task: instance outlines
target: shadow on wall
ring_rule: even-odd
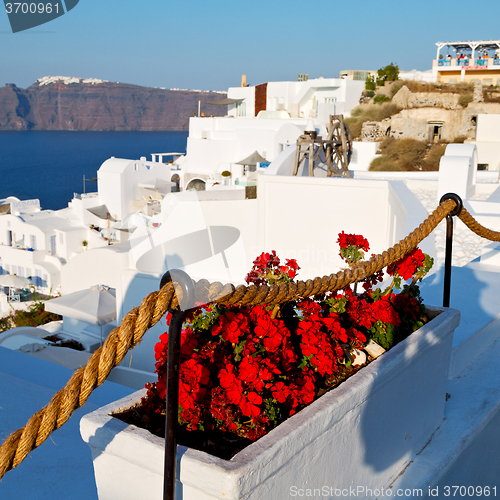
[[[423,339],[407,351],[399,368],[397,384],[397,392],[391,392],[390,386],[378,383],[376,377],[360,420],[360,424],[364,445],[364,462],[376,475],[398,464],[411,459],[411,454],[419,452],[443,418],[447,380],[450,367],[453,337],[449,338],[450,348],[446,351],[440,350],[439,345],[447,341],[439,336],[433,338]],[[451,306],[461,310],[461,322],[454,332],[455,342],[457,337],[469,336],[495,317],[493,305],[483,304],[482,297],[487,295],[488,284],[477,277],[473,269],[462,268],[452,268]],[[424,280],[420,287],[424,303],[435,305],[442,303],[444,269],[440,268],[435,274]],[[421,418],[408,410],[416,398],[420,402],[418,411],[422,412]],[[413,422],[408,431],[405,427],[407,421]],[[397,346],[384,356],[391,355]]]

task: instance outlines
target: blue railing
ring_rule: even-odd
[[[443,60],[438,60],[438,66],[451,66],[451,60],[449,59],[441,59]]]
[[[494,59],[493,61],[493,65],[500,65],[500,59]]]
[[[488,59],[477,59],[476,61],[476,65],[483,66],[487,66],[488,64]]]
[[[460,66],[468,66],[469,64],[469,59],[457,59],[457,65]]]

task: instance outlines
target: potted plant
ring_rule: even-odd
[[[393,280],[384,292],[373,287],[383,278],[379,273],[363,283],[364,292],[358,294],[349,287],[342,291],[275,307],[234,308],[211,305],[196,310],[189,317],[182,336],[179,419],[185,434],[194,436],[192,448],[178,448],[180,489],[183,498],[288,498],[301,484],[343,486],[360,483],[372,488],[384,486],[401,470],[411,451],[424,444],[443,418],[446,383],[453,331],[458,323],[458,312],[446,310],[424,325],[425,321],[439,312],[423,307],[416,284],[431,266],[431,260],[418,249],[387,269]],[[133,396],[85,417],[82,421],[82,435],[92,448],[99,498],[161,498],[163,475],[163,439],[112,417],[120,409],[131,410],[154,428],[164,405],[164,361],[168,334],[163,334],[155,350],[159,380]],[[246,279],[252,283],[292,280],[299,268],[295,261],[289,260],[282,266],[275,252],[260,255]],[[340,233],[341,256],[352,266],[370,247],[362,236]],[[373,356],[363,351],[370,339],[391,350],[360,369]],[[236,443],[236,456],[221,458],[231,446],[231,439]],[[226,438],[222,453],[212,445],[219,438]],[[411,280],[398,295],[394,293],[403,280]],[[132,469],[140,468],[147,479],[140,480]],[[195,450],[205,441],[210,452]],[[142,409],[136,407],[142,397]]]
[[[221,174],[224,180],[224,185],[228,185],[230,184],[231,172],[227,170],[224,170]]]

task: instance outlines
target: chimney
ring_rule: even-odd
[[[245,87],[247,86],[246,81],[246,75],[242,75],[241,80],[241,87]]]

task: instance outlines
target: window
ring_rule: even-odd
[[[55,255],[56,253],[56,236],[54,235],[53,234],[50,238],[50,253],[51,255]]]
[[[337,101],[336,97],[325,97],[324,99],[324,103],[335,103]]]
[[[36,237],[35,235],[31,235],[30,238],[30,247],[36,250]]]
[[[352,151],[351,160],[349,160],[353,163],[357,163],[358,159],[357,160],[358,152],[356,149],[353,149]]]
[[[246,116],[246,104],[243,100],[243,102],[240,102],[236,103],[236,116]]]
[[[18,271],[18,275],[22,277],[25,277],[25,270],[23,266],[19,266]]]

